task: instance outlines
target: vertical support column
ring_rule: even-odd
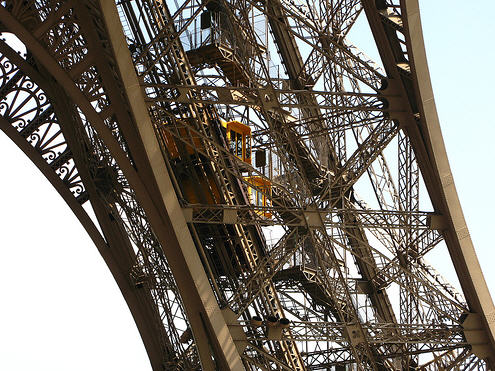
[[[399,181],[398,179],[399,193],[399,200],[401,211],[410,212],[415,212],[419,211],[419,171],[413,149],[408,136],[401,130],[398,135]],[[400,288],[400,323],[407,324],[424,323],[420,317],[418,309],[421,304],[418,301],[419,292],[416,281],[407,276],[403,276],[404,286]],[[399,231],[399,244],[397,253],[402,255],[399,258],[409,271],[413,272],[415,268],[411,261],[417,252],[417,245],[411,245],[416,238],[417,230],[402,227]],[[407,370],[417,365],[418,356],[412,355],[403,357],[403,367]],[[403,226],[411,225],[412,221],[410,215],[404,215]],[[412,352],[418,349],[418,344],[406,344],[407,350]],[[415,293],[413,296],[411,290]]]

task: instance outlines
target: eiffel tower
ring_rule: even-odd
[[[28,156],[65,201],[93,241],[117,283],[132,314],[154,370],[490,370],[495,366],[495,310],[464,220],[445,151],[433,97],[422,36],[418,0],[168,0],[2,1],[0,8],[1,32],[18,38],[0,40],[0,129]],[[427,262],[428,253],[445,245],[460,283],[460,293]],[[381,60],[374,62],[349,41],[351,35],[365,33],[373,40]]]

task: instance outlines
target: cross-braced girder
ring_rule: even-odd
[[[37,164],[79,217],[100,250],[107,244],[113,253],[102,252],[131,309],[155,369],[317,370],[322,369],[396,370],[427,369],[467,369],[491,367],[495,351],[494,310],[463,221],[436,122],[420,33],[410,33],[419,26],[416,0],[390,1],[187,0],[183,1],[134,0],[118,1],[4,1],[0,10],[1,31],[14,33],[27,49],[25,58],[14,54],[8,43],[0,42],[1,127]],[[464,295],[443,279],[426,260],[430,251],[446,243]],[[367,21],[381,58],[381,68],[349,41],[358,23]],[[103,233],[99,233],[80,205],[89,200]],[[247,128],[250,134],[234,134],[229,125]]]

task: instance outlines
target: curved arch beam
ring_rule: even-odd
[[[363,0],[363,5],[384,66],[396,89],[401,92],[404,118],[401,123],[413,146],[431,201],[436,212],[442,215],[445,226],[443,232],[454,267],[471,311],[481,316],[479,324],[476,329],[483,333],[490,349],[479,352],[481,358],[487,358],[490,364],[495,368],[495,310],[466,226],[450,169],[437,115],[428,69],[420,19],[418,0],[400,0],[400,7],[403,26],[399,31],[387,29],[384,17],[375,1]],[[407,50],[397,50],[394,45],[399,45],[397,32],[401,32],[405,37]],[[398,72],[405,60],[409,65],[411,74]]]
[[[495,308],[478,260],[475,251],[462,210],[453,179],[441,130],[431,83],[423,37],[418,0],[404,0],[404,7],[406,15],[405,29],[407,33],[408,48],[411,59],[411,69],[416,76],[414,80],[414,87],[426,128],[427,148],[431,162],[441,193],[441,197],[437,202],[442,204],[443,209],[448,217],[449,224],[446,239],[452,243],[447,245],[465,295],[472,310],[482,315],[482,321],[490,340],[490,362],[495,368]]]
[[[160,369],[163,357],[162,352],[154,334],[153,327],[146,315],[149,309],[144,308],[142,301],[135,289],[131,284],[127,272],[123,271],[113,255],[113,250],[107,243],[93,222],[79,202],[74,197],[63,182],[29,143],[24,140],[5,118],[0,116],[0,128],[23,152],[43,174],[64,200],[75,215],[94,243],[112,274],[131,312],[146,348],[153,369]]]
[[[152,301],[145,295],[135,288],[129,277],[129,272],[134,262],[128,258],[132,248],[127,240],[120,236],[109,216],[109,213],[98,199],[97,193],[88,174],[86,169],[77,169],[82,170],[80,175],[86,188],[91,195],[92,205],[105,236],[104,238],[79,201],[70,190],[68,186],[57,174],[41,155],[11,124],[6,118],[0,115],[0,128],[23,152],[36,166],[52,185],[68,205],[90,237],[104,260],[115,280],[128,306],[135,321],[148,354],[152,367],[161,370],[165,351],[158,340],[161,335],[152,320],[154,309]],[[9,62],[17,66],[20,70],[41,87],[47,96],[51,95],[48,84],[39,73],[7,45],[0,41],[0,52],[8,58]],[[72,153],[78,152],[67,143]],[[60,96],[55,105],[59,104],[63,100]]]
[[[102,252],[107,245],[104,239],[89,216],[81,205],[60,178],[56,174],[53,170],[39,154],[25,139],[20,136],[15,128],[2,116],[0,116],[0,128],[23,152],[27,156],[46,178],[68,205],[84,228],[99,251]]]
[[[147,163],[142,163],[142,169],[133,166],[108,127],[77,86],[67,71],[63,70],[57,62],[28,30],[3,7],[0,7],[0,20],[7,30],[15,34],[43,66],[63,88],[68,96],[81,110],[106,145],[135,192],[138,201],[146,212],[149,221],[164,251],[181,294],[193,331],[204,369],[209,370],[215,369],[211,356],[210,344],[214,351],[216,360],[222,369],[242,370],[243,367],[222,314],[219,308],[208,281],[173,189],[170,178],[160,151],[159,146],[154,134],[139,132],[145,136],[148,161],[154,161],[153,176],[160,175],[160,194],[151,193],[154,184],[146,185],[136,169],[146,171]],[[174,222],[171,221],[170,210],[174,215]],[[149,179],[154,183],[157,179]],[[145,107],[144,99],[141,106]],[[151,124],[148,129],[152,131]]]

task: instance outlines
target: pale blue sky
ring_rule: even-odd
[[[495,294],[495,272],[493,265],[495,256],[494,241],[491,233],[494,226],[490,210],[495,204],[495,200],[492,195],[492,189],[495,182],[495,118],[493,114],[494,103],[491,89],[495,84],[495,77],[490,67],[495,59],[493,44],[495,36],[495,24],[493,20],[495,5],[492,1],[467,2],[458,0],[420,1],[425,43],[437,108],[455,182],[468,226],[489,287]]]
[[[0,309],[0,369],[10,370],[146,370],[150,369],[145,352],[127,307],[101,258],[71,212],[47,182],[22,154],[4,135],[0,135],[0,171],[4,174],[0,183],[0,224],[2,256],[0,275],[2,302]],[[491,233],[495,223],[489,212],[495,203],[492,193],[494,183],[495,133],[491,87],[495,86],[495,76],[491,70],[495,55],[493,44],[495,25],[492,19],[495,9],[493,1],[421,0],[424,35],[430,69],[440,120],[455,181],[468,225],[489,286],[494,292],[495,280],[493,238]]]

